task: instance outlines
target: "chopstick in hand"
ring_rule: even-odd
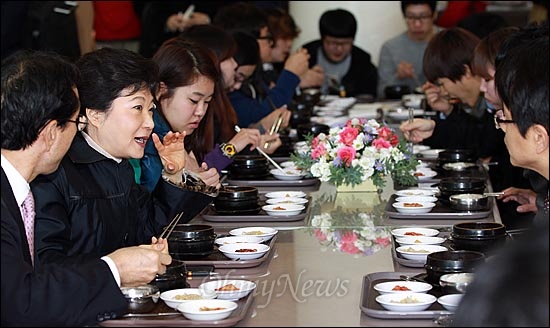
[[[287,174],[281,166],[279,165],[268,155],[259,147],[256,147],[256,148],[260,154],[261,154],[267,159],[278,169],[285,175],[287,175]],[[234,128],[236,132],[240,132],[240,127],[236,125]]]
[[[279,130],[283,120],[283,114],[279,114],[278,118],[277,119],[273,124],[270,130],[269,134],[270,136],[274,134],[274,133],[278,133]],[[270,141],[268,141],[264,143],[264,148],[268,148],[270,144]]]

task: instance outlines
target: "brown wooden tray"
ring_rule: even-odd
[[[492,199],[489,199],[490,204],[489,209],[481,211],[459,211],[451,209],[450,207],[444,204],[439,199],[436,203],[436,205],[431,212],[418,214],[402,213],[398,212],[392,205],[397,197],[394,193],[387,203],[385,210],[385,214],[394,219],[418,219],[422,220],[439,219],[463,219],[467,220],[484,218],[490,215],[492,211]]]
[[[130,326],[135,327],[159,327],[163,326],[168,327],[185,327],[189,326],[196,327],[229,327],[234,326],[245,317],[252,303],[254,295],[254,290],[248,296],[237,301],[238,307],[228,318],[221,320],[207,320],[203,321],[199,320],[190,320],[186,318],[181,314],[161,316],[143,317],[130,317],[104,321],[99,323],[100,326],[111,327],[126,327]],[[158,302],[153,310],[152,310],[147,314],[168,313],[173,313],[178,311],[169,307],[159,298]]]
[[[200,214],[205,221],[220,222],[290,222],[303,220],[308,217],[312,206],[310,204],[312,200],[311,196],[307,196],[308,201],[305,205],[305,209],[299,215],[279,216],[271,216],[261,209],[257,214],[220,214],[216,212],[212,205],[207,206]],[[260,208],[265,204],[266,199],[265,194],[260,194],[258,204]]]
[[[261,264],[266,261],[271,261],[274,255],[275,251],[275,242],[278,235],[274,235],[272,239],[267,243],[270,247],[270,250],[263,256],[257,259],[243,260],[236,260],[230,259],[217,250],[217,246],[215,246],[215,252],[205,257],[196,259],[183,259],[187,265],[213,265],[217,269],[230,269],[249,268],[257,266]],[[222,236],[218,233],[218,237]]]
[[[368,274],[363,277],[360,308],[361,308],[362,312],[369,316],[384,319],[434,319],[440,316],[445,316],[450,315],[453,313],[443,308],[437,301],[430,306],[427,310],[422,311],[406,312],[388,311],[375,301],[376,297],[380,295],[374,288],[377,283],[395,280],[400,280],[400,275],[414,276],[418,273],[402,272],[379,272]],[[442,296],[443,294],[440,289],[434,287],[428,293],[438,297]]]

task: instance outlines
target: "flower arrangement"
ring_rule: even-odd
[[[352,215],[341,213],[339,215],[327,213],[323,213],[318,215],[314,215],[311,222],[314,234],[319,241],[328,246],[335,246],[335,249],[347,253],[357,255],[371,255],[389,245],[391,240],[391,233],[387,227],[375,226],[373,219],[368,213],[357,213]]]
[[[405,139],[399,138],[393,129],[372,119],[368,120],[359,118],[352,118],[346,122],[344,126],[332,127],[328,135],[321,133],[315,137],[309,136],[305,139],[309,150],[301,153],[296,152],[291,155],[291,160],[299,167],[307,171],[310,176],[318,177],[322,181],[328,181],[337,186],[344,184],[354,186],[370,179],[379,190],[384,187],[386,175],[391,175],[394,181],[401,185],[406,186],[415,184],[417,180],[414,174],[418,162],[407,145]]]

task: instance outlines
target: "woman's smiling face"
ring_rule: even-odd
[[[88,129],[88,133],[97,144],[114,157],[121,158],[141,158],[144,154],[145,143],[150,136],[154,125],[152,117],[152,109],[154,108],[153,97],[148,89],[144,88],[133,94],[129,95],[128,89],[122,91],[122,95],[114,99],[110,108],[106,111],[100,111],[88,109],[87,115],[89,120]]]

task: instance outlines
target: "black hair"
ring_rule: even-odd
[[[530,26],[519,31],[506,40],[497,56],[498,60],[496,64],[495,83],[498,92],[503,102],[510,111],[521,135],[525,136],[529,128],[537,123],[549,130],[549,35],[548,22],[539,26]]]
[[[79,100],[74,90],[78,82],[79,73],[75,65],[56,53],[41,51],[36,52],[21,50],[7,57],[2,61],[1,76],[1,149],[18,150],[25,149],[36,141],[41,131],[48,122],[56,120],[60,126],[64,126],[74,115],[79,110]]]
[[[341,38],[355,38],[356,33],[357,29],[357,22],[353,14],[347,10],[341,9],[335,9],[333,10],[329,10],[324,12],[320,18],[319,23],[319,30],[322,37],[328,36],[332,37]]]
[[[243,30],[249,32],[256,38],[260,37],[260,30],[264,27],[268,27],[268,21],[265,12],[253,4],[245,2],[238,2],[233,4],[221,7],[217,13],[213,20],[213,24],[220,27],[225,30],[230,32],[234,30]]]
[[[429,42],[424,53],[423,60],[423,67],[424,73],[428,81],[434,83],[440,78],[447,78],[454,82],[459,80],[466,74],[466,66],[470,67],[475,48],[480,40],[476,35],[464,29],[455,27],[450,29],[443,30],[436,34]]]
[[[117,98],[123,95],[122,92],[129,89],[129,94],[133,94],[141,90],[145,89],[149,90],[155,99],[159,85],[159,72],[157,64],[151,59],[142,56],[129,50],[110,48],[106,47],[83,55],[76,63],[81,72],[81,79],[78,85],[81,104],[81,114],[85,115],[86,108],[102,111],[107,111],[111,106],[113,101]]]
[[[261,60],[259,50],[259,46],[257,41],[251,34],[240,31],[235,31],[237,32],[232,33],[234,39],[237,44],[237,50],[235,54],[234,53],[234,58],[239,66],[248,65],[261,65]]]
[[[400,1],[401,5],[401,10],[403,15],[407,14],[406,13],[406,8],[410,5],[421,5],[425,4],[429,6],[431,10],[432,14],[435,13],[437,5],[437,1]]]

